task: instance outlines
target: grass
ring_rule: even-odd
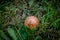
[[[14,1],[10,0],[12,1],[8,0],[2,0],[4,1],[0,2],[0,40],[60,40],[60,1],[59,3],[60,0],[37,0],[39,1],[35,0],[12,0]],[[39,23],[36,29],[33,29],[31,30],[24,25],[24,22],[27,16],[31,16],[30,15],[36,16],[39,20]]]

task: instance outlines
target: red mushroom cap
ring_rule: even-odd
[[[38,18],[34,16],[30,16],[26,18],[25,22],[25,26],[26,26],[31,29],[36,28],[38,24]]]

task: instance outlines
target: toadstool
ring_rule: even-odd
[[[25,20],[25,24],[24,22],[25,26],[26,26],[30,29],[36,28],[38,24],[39,21],[37,17],[33,16],[28,16]]]

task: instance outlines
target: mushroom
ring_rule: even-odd
[[[37,17],[33,16],[28,16],[26,19],[24,25],[25,23],[25,27],[26,26],[30,29],[36,28],[38,24],[39,21]]]

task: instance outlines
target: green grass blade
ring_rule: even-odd
[[[9,34],[13,39],[13,40],[17,40],[17,38],[15,32],[12,28],[8,28],[7,30]]]

